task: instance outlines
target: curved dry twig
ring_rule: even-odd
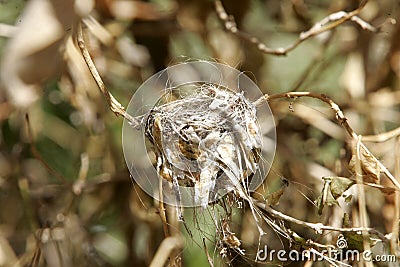
[[[312,37],[331,30],[348,21],[352,21],[359,25],[363,29],[372,32],[377,32],[379,29],[366,22],[357,16],[366,4],[368,1],[363,1],[358,8],[350,12],[340,11],[329,15],[316,23],[307,31],[301,33],[296,41],[287,47],[273,48],[268,47],[256,37],[250,35],[238,29],[238,28],[233,16],[228,15],[221,1],[222,0],[215,0],[215,9],[219,18],[224,24],[225,29],[243,39],[255,45],[258,50],[266,54],[271,54],[281,56],[287,55],[287,53],[293,50],[304,41]]]
[[[115,115],[124,117],[130,123],[132,127],[136,128],[140,126],[140,121],[136,118],[133,117],[127,113],[123,105],[117,100],[115,98],[107,89],[92,60],[88,50],[85,43],[83,36],[82,24],[79,24],[77,34],[77,42],[86,63],[99,89],[104,96],[111,110]]]
[[[307,97],[311,98],[318,99],[328,104],[335,113],[336,115],[336,119],[340,125],[344,128],[350,137],[351,137],[356,143],[359,137],[349,124],[347,120],[339,106],[331,99],[324,94],[320,94],[308,92],[289,92],[285,93],[270,95],[265,95],[253,103],[257,106],[260,105],[264,101],[270,101],[276,99],[286,98],[291,99],[299,97]],[[390,180],[399,190],[400,188],[400,182],[391,173],[369,150],[361,141],[360,143],[360,147],[365,150],[367,156],[369,157],[377,163],[380,169]]]
[[[150,267],[159,267],[164,266],[168,259],[172,255],[175,250],[180,248],[183,246],[183,242],[181,238],[178,236],[171,236],[165,238],[160,245],[151,263],[150,262]]]
[[[370,135],[364,136],[362,137],[362,141],[369,142],[384,142],[389,140],[400,135],[400,127],[394,129],[393,130],[378,134],[374,135]]]
[[[378,236],[383,240],[388,240],[385,236],[374,228],[362,227],[355,227],[349,228],[335,227],[327,225],[320,223],[313,223],[300,220],[292,217],[276,210],[271,207],[265,203],[261,202],[257,200],[253,199],[254,203],[260,208],[275,218],[283,220],[297,224],[312,229],[317,232],[325,230],[329,231],[348,232],[365,232],[363,231],[369,232]]]
[[[270,101],[276,99],[286,98],[291,99],[301,97],[308,97],[318,99],[328,104],[335,113],[336,114],[336,118],[340,124],[352,138],[357,139],[358,136],[351,127],[348,123],[347,120],[339,106],[332,100],[324,94],[321,94],[309,92],[289,92],[285,93],[270,95],[265,95],[259,99],[255,101],[255,105],[259,105],[264,101]]]

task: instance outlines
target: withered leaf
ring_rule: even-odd
[[[366,182],[370,182],[379,183],[380,179],[380,174],[381,170],[377,161],[374,157],[362,148],[360,148],[360,162],[362,171],[363,179]],[[356,169],[357,155],[353,154],[349,163],[349,167],[350,171],[354,174],[356,174]]]
[[[282,196],[283,195],[285,190],[288,185],[287,183],[284,183],[283,186],[274,192],[270,193],[266,198],[266,204],[271,206],[279,204],[279,201]]]
[[[339,204],[333,196],[330,190],[330,186],[332,181],[331,178],[327,177],[323,177],[324,181],[324,184],[321,195],[318,198],[315,202],[315,203],[317,206],[318,210],[318,214],[321,215],[322,213],[322,211],[325,205],[331,206],[337,204]]]
[[[375,188],[379,190],[384,194],[385,194],[389,195],[394,193],[395,191],[396,193],[396,189],[391,187],[386,187],[378,184],[372,183],[363,183],[366,185],[370,187]]]
[[[355,182],[345,177],[330,177],[331,179],[330,190],[334,199],[337,199],[338,198],[354,184],[355,184]]]
[[[324,186],[322,190],[322,192],[318,199],[317,198],[316,203],[318,209],[318,213],[320,216],[325,205],[326,205],[330,206],[338,204],[337,199],[355,183],[354,181],[345,177],[323,177],[324,182]]]
[[[348,196],[344,196],[345,200],[346,203],[350,203],[352,199],[353,195],[346,195]]]

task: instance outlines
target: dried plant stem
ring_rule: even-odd
[[[180,237],[176,236],[171,236],[164,239],[158,249],[150,265],[150,267],[160,267],[165,266],[165,264],[168,259],[173,252],[183,246],[183,243]]]
[[[82,153],[81,156],[81,164],[78,176],[78,178],[74,183],[72,187],[72,191],[73,191],[75,195],[80,195],[84,189],[84,188],[86,185],[87,177],[89,169],[89,161],[90,163],[89,157],[87,153]]]
[[[166,214],[166,210],[164,204],[165,203],[161,200],[163,199],[162,193],[163,191],[162,186],[162,182],[160,179],[160,186],[159,190],[160,194],[159,209],[160,218],[161,218],[163,226],[163,229],[165,237],[171,236],[170,235]]]
[[[382,240],[388,239],[380,232],[373,228],[361,227],[345,228],[329,226],[325,225],[321,223],[316,223],[306,222],[292,217],[276,210],[271,207],[265,203],[253,199],[253,202],[260,208],[275,218],[283,220],[297,224],[306,227],[310,228],[317,232],[325,230],[329,231],[348,232],[357,232],[364,231],[378,235]]]
[[[391,241],[391,251],[393,255],[395,255],[399,253],[399,246],[398,239],[399,241],[400,223],[400,192],[395,192],[395,205],[394,209],[395,209],[393,221]],[[397,138],[396,142],[395,153],[395,163],[396,161],[395,169],[395,173],[398,178],[400,174],[400,138]]]
[[[30,265],[28,266],[36,267],[34,266],[39,266],[39,264],[42,253],[40,246],[40,243],[37,239],[36,241],[36,245],[34,253],[30,262]],[[19,265],[14,265],[15,267],[19,267]]]
[[[65,262],[63,258],[61,249],[59,241],[57,241],[53,239],[52,232],[53,232],[52,229],[49,229],[50,237],[52,239],[55,241],[53,241],[54,243],[56,254],[58,258],[59,265],[60,267],[64,267],[65,266]]]
[[[138,128],[142,125],[138,119],[131,116],[126,112],[124,107],[107,89],[91,58],[83,37],[82,25],[79,23],[77,34],[77,42],[86,63],[100,91],[106,99],[107,103],[111,110],[115,115],[124,117],[130,124],[134,128]],[[160,215],[163,225],[164,232],[166,237],[163,241],[158,249],[154,258],[150,266],[163,266],[170,256],[170,266],[180,266],[180,256],[176,253],[183,245],[179,234],[172,234],[168,226],[177,226],[174,222],[169,222],[166,214],[166,210],[162,201],[159,202],[159,209]],[[169,220],[177,221],[174,213]]]
[[[181,256],[183,244],[181,240],[182,236],[181,232],[180,231],[180,223],[178,219],[178,212],[176,208],[176,207],[169,205],[165,205],[165,212],[167,223],[168,224],[170,237],[172,237],[176,238],[177,242],[177,243],[174,248],[169,254],[169,266],[174,267],[178,267],[182,266],[182,260]]]
[[[82,54],[85,61],[99,89],[104,96],[111,110],[115,115],[125,117],[131,125],[135,128],[140,126],[140,121],[133,117],[128,114],[122,104],[117,100],[114,97],[107,89],[92,60],[88,50],[85,43],[83,36],[82,24],[79,24],[77,34],[77,42]]]
[[[266,95],[260,99],[256,100],[255,104],[257,105],[261,104],[262,101],[268,101],[268,102],[275,99],[285,98],[292,99],[299,97],[308,97],[318,99],[326,103],[331,106],[336,115],[336,118],[340,124],[352,138],[357,139],[357,135],[348,123],[346,118],[338,105],[324,94],[320,94],[308,92],[290,92],[286,93],[270,95]]]
[[[368,227],[368,218],[366,205],[365,194],[363,183],[360,148],[361,144],[361,137],[357,137],[357,143],[355,147],[353,147],[353,155],[356,155],[355,171],[356,181],[357,182],[358,202],[359,218],[360,226],[364,228]],[[363,240],[363,247],[365,251],[370,250],[370,244],[368,238],[368,231],[362,230]],[[369,267],[373,266],[371,262],[367,261],[364,263]]]
[[[284,98],[293,99],[299,97],[306,97],[318,99],[328,104],[335,113],[336,115],[336,119],[338,122],[345,130],[352,139],[353,139],[356,143],[359,137],[352,128],[349,124],[347,120],[339,106],[332,100],[324,94],[320,94],[308,92],[289,92],[285,93],[270,95],[265,95],[259,99],[254,102],[255,105],[258,105],[262,103],[262,101],[271,101],[271,100]],[[360,142],[360,147],[365,150],[366,154],[372,158],[378,165],[380,169],[390,180],[399,190],[400,188],[400,183],[381,162],[376,158],[362,142]]]
[[[206,244],[205,238],[203,238],[203,245],[207,258],[208,262],[210,266],[210,267],[214,267],[213,261],[208,251]]]
[[[0,37],[4,37],[9,38],[13,37],[18,28],[17,26],[5,24],[6,23],[0,23]]]
[[[392,138],[396,137],[400,135],[400,127],[399,127],[389,131],[385,132],[380,134],[363,136],[362,139],[362,141],[369,142],[383,142],[387,141]]]
[[[334,13],[315,23],[313,27],[307,31],[301,33],[295,42],[285,48],[269,48],[257,38],[239,30],[233,16],[227,14],[226,10],[222,4],[221,0],[214,0],[216,12],[220,20],[224,23],[224,27],[230,32],[247,41],[248,41],[256,46],[258,50],[266,54],[271,54],[280,56],[284,55],[293,50],[304,41],[312,37],[335,28],[347,21],[352,21],[359,25],[362,29],[377,33],[378,29],[374,27],[357,16],[365,5],[366,5],[367,1],[363,1],[358,8],[350,12],[341,11]]]

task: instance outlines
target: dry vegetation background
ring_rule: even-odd
[[[63,0],[1,0],[0,5],[0,53],[1,59],[0,126],[0,266],[146,266],[150,264],[165,236],[157,204],[132,183],[123,157],[121,141],[122,118],[114,116],[92,78],[76,44],[76,35],[79,22],[83,20],[85,39],[95,63],[109,90],[125,107],[135,91],[149,76],[171,64],[192,59],[217,60],[244,71],[256,82],[264,93],[273,94],[291,91],[307,91],[326,94],[341,107],[349,123],[358,135],[370,135],[361,140],[399,181],[400,173],[400,109],[400,43],[399,2],[395,0],[369,0],[357,16],[374,27],[369,30],[359,27],[367,24],[347,18],[325,32],[305,40],[284,56],[265,53],[249,41],[249,36],[255,36],[269,48],[288,47],[317,22],[336,12],[356,10],[362,3],[355,0],[324,1],[318,0],[222,1],[227,13],[233,16],[241,33],[236,35],[226,30],[217,15],[213,1],[187,0],[118,1],[114,0],[81,1]],[[382,253],[399,255],[399,189],[384,173],[376,161],[363,154],[357,158],[352,140],[335,120],[335,113],[323,102],[313,99],[292,98],[270,102],[277,126],[277,148],[273,168],[260,192],[275,209],[300,220],[339,227],[372,227],[384,235],[377,238]],[[212,221],[208,220],[206,211],[195,213],[199,222],[192,222],[192,210],[186,210],[188,228],[192,227],[193,237],[178,223],[175,230],[185,236],[182,249],[174,254],[182,256],[182,266],[205,266],[209,264],[203,245],[203,238],[207,239],[206,246],[215,266],[241,266],[256,265],[254,256],[258,246],[280,244],[277,235],[261,242],[250,211],[245,204],[242,209],[234,208],[230,227],[248,254],[244,256],[228,246],[227,257],[223,258]],[[329,198],[325,195],[322,202],[315,202],[324,190],[324,177],[361,178],[369,185],[352,186],[343,197]],[[335,244],[338,231],[315,231],[289,220],[284,224],[303,238],[324,244]],[[289,266],[328,266],[327,262],[300,262]],[[362,250],[366,243],[353,236],[353,246]],[[168,243],[161,250],[168,254]],[[365,199],[360,198],[360,192],[365,192]],[[371,136],[393,130],[387,134]],[[303,250],[309,243],[300,246]]]

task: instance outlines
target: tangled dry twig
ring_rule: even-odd
[[[113,113],[118,116],[121,116],[128,120],[134,128],[138,127],[141,123],[135,118],[134,118],[128,114],[123,106],[107,89],[91,58],[88,50],[85,44],[82,28],[82,23],[80,23],[78,27],[77,36],[77,42],[82,54],[85,61],[100,91],[103,95],[108,105]]]
[[[359,137],[352,128],[349,124],[347,119],[338,105],[324,94],[319,94],[308,92],[290,92],[286,93],[271,95],[265,95],[265,97],[260,99],[255,102],[256,105],[260,103],[260,101],[270,101],[274,99],[285,98],[291,99],[299,97],[308,97],[318,99],[328,104],[335,113],[336,115],[336,119],[339,123],[346,131],[351,138],[355,141],[358,142]],[[369,150],[361,141],[358,146],[363,149],[370,159],[380,166],[379,167],[382,171],[390,180],[395,186],[400,191],[400,183],[393,175]]]
[[[238,28],[233,16],[228,15],[221,1],[219,0],[215,0],[215,7],[218,17],[223,23],[226,30],[239,37],[255,45],[258,50],[266,54],[270,54],[280,56],[284,56],[293,50],[306,40],[320,34],[331,30],[348,21],[352,21],[359,25],[363,29],[372,32],[377,32],[379,29],[371,25],[357,16],[368,2],[369,1],[363,1],[358,8],[350,12],[346,12],[342,11],[331,14],[330,15],[315,23],[313,27],[307,31],[301,33],[296,41],[290,45],[284,48],[271,48],[266,45],[256,37],[250,35],[238,29]]]

